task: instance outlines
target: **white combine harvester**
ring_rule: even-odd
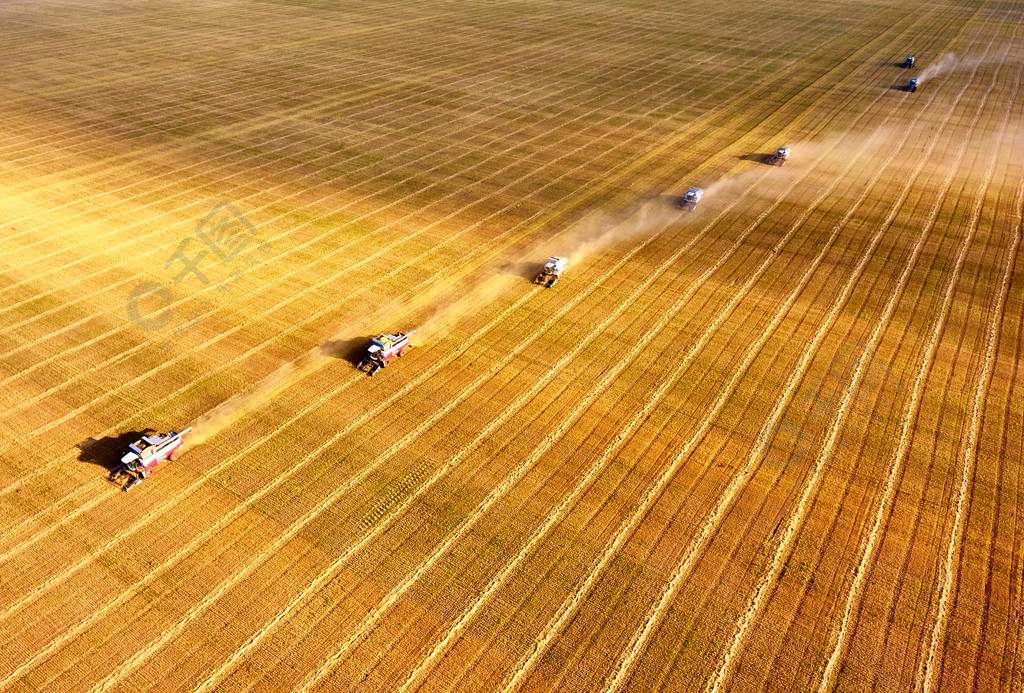
[[[193,429],[190,427],[178,433],[173,431],[161,434],[144,435],[137,441],[129,445],[128,451],[122,458],[120,464],[111,471],[110,477],[111,481],[116,480],[122,473],[129,478],[123,488],[124,492],[149,477],[157,465],[166,459],[176,460],[179,451],[183,445],[183,436]]]
[[[787,145],[783,147],[779,147],[773,154],[769,156],[768,163],[771,165],[783,166],[788,160],[790,149]]]
[[[542,285],[549,288],[555,285],[568,264],[568,257],[554,256],[549,258],[534,281],[535,284]]]
[[[689,189],[685,195],[679,200],[678,205],[680,209],[688,210],[692,211],[697,205],[703,197],[703,189],[694,187]]]
[[[356,367],[360,370],[368,366],[368,373],[371,377],[376,371],[387,366],[397,357],[401,357],[409,346],[409,339],[415,330],[405,334],[401,333],[393,334],[383,334],[373,339],[364,357]]]

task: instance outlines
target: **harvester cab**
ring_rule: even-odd
[[[542,285],[548,288],[554,286],[567,266],[568,262],[568,257],[553,256],[549,258],[536,278],[534,282],[536,284]]]
[[[918,86],[918,82],[919,82],[918,78],[911,78],[904,90],[911,92],[916,92]]]
[[[783,166],[788,160],[790,149],[787,145],[783,147],[779,147],[769,158],[769,164],[774,165]]]
[[[688,190],[678,203],[679,208],[685,210],[687,209],[691,211],[696,208],[697,205],[703,197],[703,189],[694,187]]]
[[[378,370],[387,366],[394,358],[401,357],[409,346],[409,339],[415,330],[405,334],[401,333],[393,334],[383,334],[373,339],[364,357],[357,366],[360,371],[367,367],[367,372],[371,376]]]
[[[123,474],[129,478],[123,487],[124,492],[149,477],[157,466],[166,459],[176,459],[183,444],[183,436],[193,429],[191,427],[179,432],[171,431],[163,434],[143,435],[140,439],[129,445],[128,450],[121,459],[121,463],[111,471],[110,478],[113,481]]]
[[[915,56],[907,56],[904,61],[902,65],[905,68],[910,68],[914,67],[915,61]]]

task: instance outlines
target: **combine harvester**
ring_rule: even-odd
[[[409,346],[409,338],[416,332],[414,330],[406,334],[401,333],[393,334],[383,334],[373,339],[364,357],[357,366],[358,370],[363,370],[364,366],[368,366],[368,373],[371,377],[376,371],[387,366],[397,357],[401,357]]]
[[[788,160],[790,149],[788,146],[778,147],[775,153],[769,155],[768,160],[769,165],[783,166]]]
[[[685,195],[678,201],[678,207],[681,209],[693,211],[702,198],[704,193],[702,189],[694,187],[689,189]]]
[[[907,56],[901,66],[905,68],[910,68],[914,67],[915,61],[915,56]]]
[[[567,266],[568,262],[568,257],[553,256],[549,258],[534,281],[535,284],[543,285],[548,288],[554,286]]]
[[[911,78],[905,88],[905,91],[912,92],[916,92],[919,82],[918,78]]]
[[[110,480],[115,481],[121,473],[129,477],[123,488],[124,492],[149,477],[157,466],[166,459],[177,460],[178,453],[183,445],[183,436],[193,429],[190,427],[178,433],[173,431],[161,434],[144,435],[137,441],[129,445],[129,450],[122,458],[120,464],[111,471]]]

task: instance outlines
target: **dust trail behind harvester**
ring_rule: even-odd
[[[642,200],[615,212],[599,210],[589,213],[564,232],[525,251],[518,260],[482,269],[482,277],[466,286],[456,287],[457,294],[448,298],[436,297],[426,317],[415,321],[416,334],[409,340],[413,346],[421,346],[444,336],[460,320],[510,292],[510,286],[534,279],[548,257],[554,255],[567,256],[570,260],[567,272],[570,276],[580,262],[616,244],[645,239],[670,227],[688,223],[699,218],[677,208],[675,197],[659,196]],[[283,365],[261,380],[253,390],[237,394],[200,417],[194,424],[188,443],[195,445],[203,443],[243,416],[274,400],[286,387],[315,371],[334,359],[318,347]],[[714,204],[713,196],[730,194],[744,186],[757,171],[749,171],[739,175],[723,177],[705,187],[705,204]],[[409,311],[407,306],[397,299],[393,304],[381,312],[382,316]]]
[[[594,210],[584,216],[563,233],[523,251],[517,261],[489,269],[481,280],[462,289],[458,297],[438,304],[425,320],[420,322],[412,344],[419,346],[446,335],[455,323],[500,296],[507,294],[509,287],[524,280],[533,281],[549,256],[564,256],[570,259],[565,276],[571,278],[581,262],[617,244],[643,240],[670,227],[691,223],[701,217],[677,207],[679,196],[662,195],[643,199],[615,211]],[[741,174],[723,177],[705,187],[705,205],[715,205],[714,195],[725,195],[742,188],[759,172],[748,171]]]
[[[438,304],[425,320],[419,323],[413,344],[419,346],[444,336],[455,323],[502,295],[507,295],[511,286],[534,279],[549,256],[565,256],[570,259],[566,274],[570,276],[578,263],[614,244],[648,236],[671,224],[686,219],[685,214],[661,198],[639,202],[617,213],[601,211],[591,212],[555,239],[546,241],[522,252],[518,261],[484,270],[485,276],[478,281],[462,288],[458,297]]]
[[[926,67],[918,76],[919,83],[922,83],[929,79],[945,74],[954,70],[963,69],[972,69],[986,61],[992,61],[992,58],[978,57],[958,57],[953,53],[945,53],[937,62]]]
[[[189,445],[199,445],[214,436],[239,418],[273,400],[291,383],[304,376],[313,372],[330,359],[317,348],[308,352],[293,360],[284,364],[262,379],[253,390],[236,394],[201,416],[193,425],[193,430],[186,440]]]

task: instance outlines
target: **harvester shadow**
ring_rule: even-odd
[[[122,456],[128,451],[128,446],[138,440],[144,435],[149,435],[157,432],[152,429],[125,432],[115,436],[108,436],[97,439],[91,437],[75,446],[80,450],[79,461],[90,463],[103,467],[109,474],[120,465]]]
[[[899,61],[886,61],[882,63],[883,66],[888,67],[897,67],[901,68],[905,67],[905,62],[901,60]]]
[[[319,344],[319,351],[324,356],[335,358],[349,362],[352,366],[357,366],[365,354],[368,346],[375,335],[373,336],[360,337],[349,339],[329,340]]]
[[[895,84],[888,87],[889,90],[906,91],[906,82],[898,84]]]
[[[736,157],[742,161],[751,161],[764,164],[769,163],[770,154],[754,153],[742,155]]]

